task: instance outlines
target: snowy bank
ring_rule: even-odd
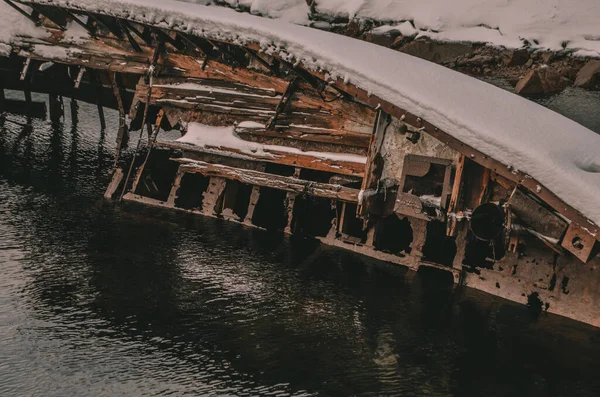
[[[437,65],[382,47],[345,37],[280,21],[257,17],[223,8],[202,6],[171,0],[126,0],[120,1],[98,0],[38,0],[37,2],[102,13],[186,32],[200,36],[241,43],[259,42],[265,51],[278,54],[292,61],[301,61],[307,68],[328,70],[332,78],[341,78],[432,123],[442,130],[509,167],[529,174],[559,197],[593,221],[600,225],[600,136],[580,125],[539,105],[488,84]]]
[[[395,28],[409,36],[426,37],[441,41],[458,41],[479,42],[509,48],[521,48],[526,42],[533,48],[557,51],[566,49],[574,51],[578,55],[600,57],[600,0],[520,0],[516,1],[492,0],[314,0],[312,9],[305,0],[224,0],[223,2],[232,7],[247,10],[254,14],[278,18],[297,24],[310,25],[314,19],[352,19],[369,20]],[[215,3],[210,0],[180,0],[200,4]]]

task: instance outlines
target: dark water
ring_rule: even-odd
[[[112,160],[116,127],[115,113],[109,113],[107,135],[100,136],[95,108],[82,104],[79,125],[73,128],[70,122],[53,126],[47,121],[33,121],[33,132],[6,120],[25,123],[23,116],[8,115],[0,121],[0,396],[352,396],[600,396],[600,331],[556,316],[531,317],[527,308],[471,290],[453,290],[447,280],[435,274],[419,274],[308,241],[294,240],[216,220],[177,215],[131,205],[117,205],[101,200]]]

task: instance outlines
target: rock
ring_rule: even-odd
[[[525,65],[528,69],[529,68],[533,65],[534,62],[533,59],[529,59],[526,63]]]
[[[396,38],[399,37],[394,37],[390,34],[386,33],[382,34],[378,34],[377,32],[372,31],[365,34],[364,40],[375,44],[387,47],[391,47],[394,43]]]
[[[409,42],[400,48],[399,51],[433,62],[440,63],[452,61],[462,55],[472,52],[473,48],[472,44],[452,43],[445,43],[422,40],[414,40]]]
[[[540,59],[541,59],[543,63],[548,64],[554,57],[554,53],[550,51],[546,51],[548,52],[544,52],[540,55]]]
[[[461,66],[482,66],[487,65],[493,63],[494,58],[493,56],[485,55],[476,55],[472,57],[467,59],[462,59],[456,63]]]
[[[561,78],[558,74],[548,71],[547,68],[541,68],[539,69],[533,69],[518,82],[515,88],[515,92],[520,95],[536,95],[547,94],[561,91],[567,86],[568,82]]]
[[[523,49],[514,50],[509,53],[508,57],[504,59],[504,64],[508,67],[521,66],[527,63],[530,57],[528,51]]]
[[[598,84],[600,85],[600,60],[591,60],[583,66],[577,74],[574,85],[577,87],[587,88],[591,88]]]

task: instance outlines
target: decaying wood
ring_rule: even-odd
[[[116,168],[114,171],[112,180],[107,189],[105,192],[104,197],[107,199],[111,199],[118,188],[122,180],[124,175],[123,170],[122,168]]]
[[[228,123],[247,121],[255,121],[265,125],[264,136],[276,136],[269,129],[277,131],[279,135],[295,139],[302,139],[362,147],[367,147],[370,133],[366,123],[373,118],[372,111],[365,107],[348,101],[325,102],[315,97],[316,93],[309,87],[300,88],[294,95],[293,100],[286,102],[285,111],[278,109],[286,96],[267,86],[260,86],[255,82],[241,82],[212,79],[194,79],[190,80],[157,78],[150,99],[150,104],[177,107],[190,111],[199,111],[225,115]],[[146,103],[147,87],[141,82],[136,88],[135,100]],[[185,82],[196,84],[196,88],[179,88],[176,84]],[[190,113],[187,121],[192,121],[195,117]],[[261,133],[261,130],[247,132]]]
[[[178,169],[178,170],[168,197],[167,202],[168,205],[173,206],[175,205],[175,201],[177,197],[177,194],[181,185],[181,183],[182,179],[186,172],[182,169],[182,165]]]
[[[226,187],[226,179],[216,176],[212,176],[210,179],[209,185],[207,189],[203,194],[203,199],[202,208],[201,212],[206,215],[218,215],[221,213],[222,209],[219,204],[221,202],[222,196]],[[184,169],[184,171],[188,171]]]
[[[370,140],[367,158],[365,166],[364,177],[362,182],[361,189],[363,192],[367,190],[377,190],[378,185],[383,169],[383,159],[381,156],[381,151],[386,132],[390,122],[390,116],[386,114],[380,109],[378,108]],[[360,202],[357,208],[357,216],[366,217],[368,206],[364,204],[366,203]]]
[[[132,185],[131,191],[135,193],[139,182],[149,158],[155,142],[165,113],[161,110],[158,115],[155,123],[154,130],[152,134],[149,138],[148,144],[148,148],[143,162],[138,169],[134,181]],[[133,165],[133,159],[132,162]]]
[[[455,172],[453,185],[448,209],[448,214],[454,214],[461,208],[460,204],[462,188],[463,184],[463,178],[465,163],[466,159],[464,155],[460,155],[459,159],[457,163]],[[457,226],[457,220],[455,215],[448,217],[447,228],[447,232],[446,232],[448,236],[456,236]]]
[[[304,168],[331,172],[339,174],[362,176],[364,169],[364,164],[359,163],[327,159],[305,154],[298,154],[269,149],[263,149],[265,155],[243,152],[237,149],[224,147],[218,147],[207,145],[203,147],[184,143],[177,142],[157,141],[156,146],[191,152],[202,153],[208,153],[231,157],[231,156],[253,161],[269,162]]]
[[[112,74],[112,84],[113,92],[117,101],[118,108],[119,114],[119,127],[116,142],[115,155],[115,159],[114,164],[116,165],[118,161],[120,156],[121,150],[128,139],[127,134],[128,134],[125,119],[126,112],[123,104],[117,79],[117,75],[116,72]]]
[[[182,164],[181,169],[186,172],[193,173],[199,173],[206,176],[224,178],[230,180],[235,180],[246,184],[273,188],[299,194],[304,194],[355,203],[358,201],[358,196],[359,190],[336,185],[314,182],[300,179],[293,177],[288,177],[257,171],[236,168],[218,164],[212,164],[200,161],[187,159],[171,159]]]

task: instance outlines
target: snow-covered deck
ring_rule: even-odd
[[[539,105],[490,85],[431,63],[398,52],[345,37],[291,24],[278,20],[271,20],[229,10],[169,0],[124,0],[120,1],[100,0],[37,0],[38,3],[96,12],[220,40],[241,44],[259,43],[263,50],[310,69],[326,71],[330,80],[339,79],[365,90],[375,97],[393,104],[425,120],[446,133],[505,165],[509,169],[526,173],[595,223],[600,223],[600,136],[580,125]]]

